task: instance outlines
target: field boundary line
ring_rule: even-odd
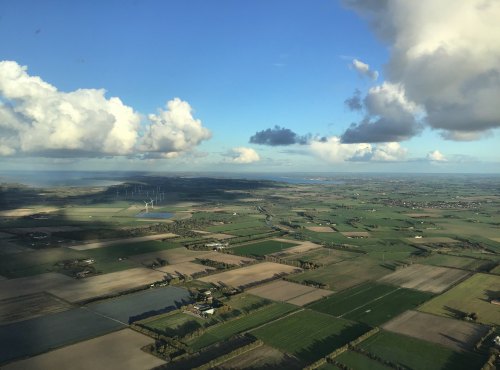
[[[95,314],[108,319],[116,322],[126,326],[126,327],[130,327],[130,325],[119,320],[106,315],[99,312],[93,310],[85,306],[82,306],[81,309],[84,309]]]
[[[351,310],[339,316],[336,317],[340,318],[343,318],[344,316],[365,306],[381,299],[403,288],[399,287],[389,292],[370,301]]]
[[[269,324],[274,323],[278,321],[293,315],[297,313],[305,310],[305,308],[301,308],[297,310],[290,312],[283,316],[273,320],[267,322],[250,329],[242,332],[243,333],[247,333],[260,328]]]

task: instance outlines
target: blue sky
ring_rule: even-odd
[[[500,54],[484,55],[477,51],[471,55],[484,70],[471,71],[460,86],[452,86],[444,93],[427,99],[423,92],[430,91],[432,79],[417,81],[409,74],[416,63],[413,59],[401,63],[398,54],[437,42],[419,37],[401,46],[408,30],[389,17],[395,14],[407,15],[432,3],[405,8],[371,10],[360,1],[191,1],[16,1],[2,1],[0,8],[0,60],[15,62],[4,66],[6,72],[0,77],[11,82],[3,91],[0,83],[0,102],[8,118],[15,112],[17,121],[5,124],[4,144],[0,143],[0,168],[95,169],[199,170],[210,171],[335,171],[498,172],[500,167],[498,129],[500,118],[493,113],[486,118],[472,113],[468,121],[459,126],[452,112],[432,111],[457,91],[463,91],[487,71],[494,70],[488,63]],[[96,123],[90,117],[103,117],[105,111],[111,121],[119,122],[106,101],[117,96],[123,105],[134,111],[123,118],[129,137],[128,142],[108,148],[110,130],[107,119]],[[251,136],[268,129],[268,133],[282,134],[284,129],[309,138],[302,143],[273,144],[250,142]],[[363,109],[353,112],[343,103],[357,90]],[[57,90],[54,96],[46,86],[39,92],[22,87],[36,83],[36,76]],[[70,104],[78,113],[72,126],[66,122],[64,106]],[[449,61],[454,62],[453,41],[463,39],[457,28],[456,38],[436,40],[450,46]],[[434,21],[415,17],[416,28],[434,27]],[[90,89],[92,103],[81,107],[82,89]],[[395,26],[389,31],[378,29],[371,21],[382,21]],[[471,45],[490,42],[481,34],[471,36]],[[172,138],[175,132],[169,125],[182,132],[182,144]],[[463,105],[464,112],[477,112],[480,106]],[[437,51],[427,51],[425,57],[435,63]],[[500,88],[493,82],[486,86],[494,95]],[[447,34],[452,34],[456,26],[450,18]],[[102,129],[102,143],[91,139]],[[27,66],[21,79],[16,67]],[[33,116],[34,109],[46,112],[44,116]],[[95,89],[107,90],[102,100]],[[351,123],[355,123],[355,130],[346,135]],[[42,135],[57,135],[54,142]],[[73,131],[79,140],[67,139]],[[181,99],[167,108],[166,102]],[[116,132],[112,140],[123,140]],[[497,8],[488,11],[493,18]],[[370,73],[378,72],[376,81]]]

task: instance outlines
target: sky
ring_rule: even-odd
[[[500,0],[421,0],[417,1],[323,0],[234,0],[54,1],[0,0],[0,170],[106,170],[277,172],[500,172],[500,41]]]

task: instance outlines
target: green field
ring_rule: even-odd
[[[480,369],[485,361],[485,359],[478,355],[470,352],[455,352],[448,348],[421,340],[385,331],[382,331],[362,342],[359,346],[360,347],[384,359],[407,367],[416,370],[465,370]]]
[[[247,256],[262,256],[274,253],[299,245],[295,243],[289,243],[280,241],[272,240],[267,240],[265,241],[248,244],[241,246],[232,248],[231,250],[235,254]]]
[[[385,365],[362,354],[349,350],[336,357],[335,360],[353,369],[360,370],[391,370],[391,368]]]
[[[471,271],[475,271],[479,269],[483,266],[491,263],[490,261],[466,257],[461,257],[443,254],[432,254],[431,256],[417,261],[422,264],[434,265],[438,266],[458,268],[466,269]]]
[[[335,318],[329,315],[306,309],[252,331],[251,333],[269,345],[281,350],[292,354],[304,361],[308,363],[313,362],[333,351],[335,349],[358,337],[369,329],[367,326],[341,319]]]
[[[296,261],[311,262],[320,265],[327,265],[345,260],[356,258],[361,254],[338,250],[327,248],[318,248],[298,255],[294,254],[289,257],[285,255],[285,256],[281,258],[291,261]]]
[[[57,262],[68,259],[72,259],[85,258],[85,255],[80,252],[65,248],[52,248],[48,249],[12,254],[7,256],[3,256],[0,260],[0,275],[10,278],[14,278],[39,274],[56,270],[54,264]]]
[[[264,219],[260,220],[252,220],[248,217],[247,220],[243,222],[228,223],[228,224],[207,227],[206,230],[211,232],[218,233],[229,232],[239,230],[250,229],[262,227],[265,225]]]
[[[408,309],[412,309],[434,296],[432,294],[423,292],[386,285],[373,283],[368,283],[357,287],[346,290],[323,299],[308,306],[308,308],[318,311],[342,317],[350,320],[363,322],[372,326],[377,326],[389,320]]]
[[[150,329],[160,331],[165,335],[172,337],[176,336],[181,337],[196,330],[196,329],[201,328],[206,321],[200,318],[180,312],[175,312],[175,313],[163,315],[161,317],[143,321],[141,324]]]
[[[349,288],[364,282],[377,279],[391,272],[389,269],[382,267],[378,260],[367,256],[362,255],[355,259],[341,262],[299,274],[290,277],[291,280],[301,282],[309,280],[319,282],[327,285],[328,289],[338,291]]]
[[[477,321],[489,325],[500,325],[500,311],[499,306],[490,303],[491,299],[498,298],[498,290],[500,286],[500,276],[484,274],[478,273],[441,295],[436,297],[422,306],[419,310],[443,316],[451,317],[455,318],[463,313],[469,313],[474,312],[479,316]]]
[[[227,339],[234,335],[253,328],[278,318],[296,309],[296,306],[284,303],[274,303],[259,310],[253,312],[243,317],[228,321],[210,328],[203,334],[199,337],[193,339],[188,342],[189,346],[195,351],[217,342]]]

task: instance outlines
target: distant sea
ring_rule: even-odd
[[[121,180],[109,175],[109,173],[97,172],[71,171],[11,171],[0,174],[0,183],[20,183],[28,186],[39,187],[104,187],[121,184],[125,179]]]
[[[206,172],[125,172],[115,171],[111,172],[87,171],[8,171],[0,174],[0,183],[20,183],[28,186],[39,187],[54,187],[61,186],[84,187],[105,187],[120,184],[138,177],[167,177],[200,178],[200,177],[273,181],[294,184],[343,184],[354,179],[377,179],[385,178],[408,179],[432,179],[436,180],[446,178],[460,179],[473,177],[478,179],[486,177],[499,177],[499,175],[444,174],[376,173],[250,173]]]

